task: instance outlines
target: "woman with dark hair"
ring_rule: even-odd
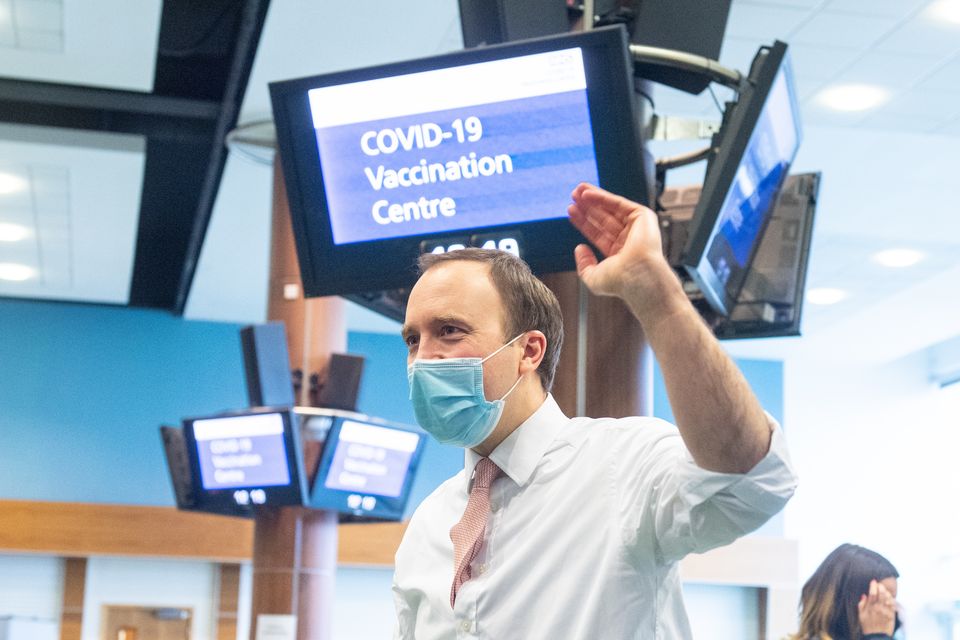
[[[802,588],[800,614],[801,620],[800,629],[792,640],[890,640],[899,626],[896,610],[897,580],[899,575],[896,569],[886,558],[871,550],[853,544],[843,544],[829,554]]]

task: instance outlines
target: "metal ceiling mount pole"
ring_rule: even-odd
[[[744,80],[743,74],[736,70],[722,66],[716,61],[705,57],[671,49],[631,44],[629,48],[631,56],[634,61],[684,70],[699,73],[718,83],[738,92]]]

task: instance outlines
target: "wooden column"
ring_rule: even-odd
[[[87,559],[79,557],[66,557],[64,561],[64,575],[63,598],[60,622],[60,640],[80,640],[81,636],[83,609],[84,602]]]
[[[253,563],[253,590],[251,639],[255,638],[257,616],[261,614],[297,615],[297,640],[327,640],[332,635],[332,615],[337,552],[337,513],[288,507],[261,510],[255,520]],[[268,298],[268,316],[271,321],[283,321],[286,328],[291,365],[304,371],[304,383],[298,403],[308,405],[309,374],[324,370],[330,353],[346,351],[346,335],[343,300],[336,298],[304,299],[282,173],[277,159],[274,166],[274,185],[270,288]]]
[[[216,640],[236,640],[237,632],[240,572],[240,565],[235,563],[220,563],[218,574],[218,606],[216,616]]]
[[[617,417],[653,415],[653,356],[637,320],[622,301],[616,298],[595,296],[588,292],[574,272],[545,275],[542,279],[558,298],[564,318],[564,344],[555,379],[553,395],[568,416]]]

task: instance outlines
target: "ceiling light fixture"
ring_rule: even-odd
[[[894,268],[903,268],[915,265],[924,258],[924,254],[919,251],[911,249],[898,249],[885,250],[878,252],[873,255],[873,260],[882,266]]]
[[[21,225],[10,223],[0,223],[0,242],[17,242],[22,240],[30,235],[30,229]]]
[[[878,107],[890,99],[890,92],[885,88],[873,85],[857,84],[848,84],[846,85],[836,85],[823,90],[817,96],[818,101],[829,108],[839,111],[850,112],[863,111]]]
[[[960,25],[960,0],[941,0],[932,4],[927,11],[929,16],[936,20]]]
[[[36,270],[28,266],[15,263],[0,263],[0,280],[4,280],[18,282],[28,280],[36,276]]]
[[[16,192],[25,189],[27,184],[25,180],[17,176],[6,173],[0,173],[0,194],[7,194]]]
[[[817,305],[830,305],[838,303],[847,297],[847,293],[843,290],[835,288],[816,288],[808,290],[806,294],[806,298],[807,302]]]

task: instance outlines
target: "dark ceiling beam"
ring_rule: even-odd
[[[80,129],[113,133],[137,134],[156,139],[192,141],[209,138],[220,115],[221,106],[219,102],[126,91],[6,79],[0,79],[0,122],[49,127]]]
[[[23,103],[36,105],[63,106],[94,110],[197,119],[216,119],[220,114],[220,102],[214,101],[174,97],[137,92],[8,79],[0,78],[0,102]]]
[[[244,5],[232,62],[228,73],[226,85],[210,158],[190,236],[173,310],[179,315],[183,314],[193,281],[227,158],[226,138],[228,133],[236,127],[240,110],[269,6],[270,0],[248,0]]]

